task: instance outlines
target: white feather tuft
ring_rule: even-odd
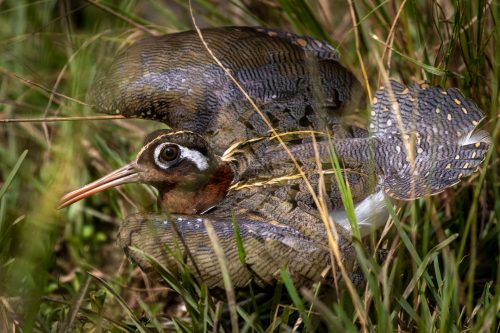
[[[358,226],[362,237],[367,235],[385,224],[389,216],[385,200],[385,195],[383,191],[379,191],[370,195],[366,198],[355,205],[354,210],[356,217]],[[340,225],[352,234],[352,229],[344,209],[332,211],[330,213],[330,217],[335,223]]]
[[[459,141],[459,145],[462,146],[473,144],[480,142],[484,142],[488,144],[491,144],[491,137],[490,137],[488,132],[484,130],[481,130],[477,131],[473,130],[464,137]]]

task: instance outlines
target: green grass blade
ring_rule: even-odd
[[[135,325],[137,329],[140,333],[148,333],[148,330],[141,324],[139,319],[138,319],[133,311],[128,305],[119,293],[108,283],[103,279],[91,273],[87,273],[93,278],[107,290],[118,302],[128,315],[129,317]]]
[[[240,261],[242,265],[246,265],[246,255],[244,247],[242,242],[241,237],[236,219],[236,217],[234,213],[233,214],[232,218],[232,222],[234,229],[235,235],[237,248],[238,250],[238,254]]]
[[[28,154],[28,150],[24,150],[24,151],[17,160],[14,166],[9,174],[6,179],[4,183],[0,189],[0,199],[2,198],[11,184],[19,169],[27,154]]]
[[[281,267],[280,271],[280,275],[287,290],[295,306],[298,310],[303,320],[305,327],[305,331],[311,331],[312,328],[310,319],[307,313],[303,302],[298,292],[294,286],[289,274],[287,270]]]

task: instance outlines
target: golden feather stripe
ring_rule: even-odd
[[[273,178],[265,180],[257,180],[253,183],[252,180],[245,182],[238,182],[229,187],[228,192],[236,191],[258,187],[267,186],[277,184],[286,181],[294,180],[299,179],[302,177],[300,174],[292,174],[294,175],[289,175],[278,177]],[[353,169],[341,169],[341,173],[355,173],[364,176],[369,176],[365,173],[363,173]],[[332,169],[320,171],[322,175],[332,175],[336,172]],[[314,173],[306,173],[306,175],[310,175]]]

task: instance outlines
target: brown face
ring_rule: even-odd
[[[146,137],[145,144],[139,153],[136,160],[88,185],[69,193],[60,199],[58,208],[62,208],[82,199],[105,189],[127,183],[137,182],[148,183],[158,188],[161,193],[174,188],[193,191],[205,185],[209,178],[217,168],[218,160],[211,152],[208,143],[200,136],[192,132],[185,131],[175,132],[170,132],[166,130],[161,130],[152,133]]]
[[[150,134],[146,139],[146,143],[138,155],[136,162],[136,168],[141,182],[152,184],[160,189],[167,187],[186,188],[196,188],[204,184],[217,167],[217,159],[210,151],[208,144],[203,138],[196,134],[184,131],[171,133],[164,131],[160,131],[151,134],[155,134],[152,139]]]

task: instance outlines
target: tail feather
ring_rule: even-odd
[[[389,87],[385,87],[377,91],[372,111],[371,131],[376,144],[375,158],[384,175],[382,179],[382,186],[386,193],[397,199],[408,200],[437,193],[459,182],[461,178],[469,175],[475,171],[485,157],[490,141],[487,131],[476,131],[477,126],[484,118],[483,113],[473,102],[462,95],[459,90],[453,88],[446,91],[438,87],[431,87],[426,84],[415,84],[408,87],[392,80]]]

